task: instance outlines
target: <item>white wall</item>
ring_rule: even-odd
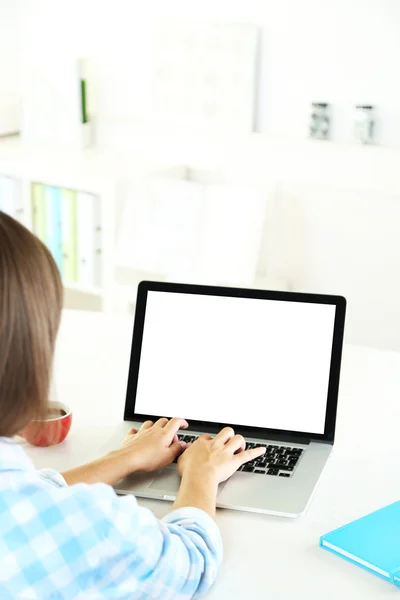
[[[259,101],[259,129],[267,134],[282,137],[301,137],[307,135],[309,107],[312,101],[326,101],[334,103],[333,137],[338,140],[352,140],[352,106],[357,103],[370,103],[378,105],[380,121],[378,133],[381,143],[400,146],[400,84],[397,76],[400,59],[400,3],[396,0],[250,0],[242,3],[225,0],[204,0],[197,2],[182,0],[114,0],[68,0],[22,0],[22,53],[31,59],[50,49],[76,55],[88,55],[95,59],[96,68],[92,78],[92,113],[117,129],[123,122],[128,136],[133,134],[127,126],[127,121],[145,113],[148,96],[146,85],[148,78],[150,27],[155,18],[209,19],[260,24],[264,33],[261,60],[262,78]],[[121,143],[126,145],[123,134],[118,133]],[[5,26],[0,22],[0,39]]]
[[[21,42],[18,47],[24,62],[33,64],[50,51],[71,57],[88,56],[93,59],[90,107],[101,133],[100,142],[109,149],[143,144],[137,133],[137,121],[145,115],[148,102],[150,31],[155,17],[196,18],[258,23],[263,27],[262,68],[263,77],[260,92],[259,126],[269,137],[269,144],[255,142],[251,152],[247,152],[246,139],[204,140],[189,139],[179,148],[172,148],[172,138],[161,140],[154,134],[143,151],[163,154],[173,161],[172,151],[189,165],[203,161],[206,168],[222,164],[231,179],[265,175],[278,181],[282,203],[279,224],[273,222],[275,233],[274,244],[266,245],[269,255],[261,263],[261,270],[269,271],[278,279],[288,280],[294,289],[345,294],[349,299],[348,333],[350,341],[400,349],[400,328],[397,324],[397,308],[400,304],[400,289],[397,275],[400,271],[400,253],[397,249],[397,232],[400,228],[398,172],[399,152],[375,148],[363,148],[346,144],[295,142],[306,136],[310,101],[330,101],[335,105],[334,136],[337,141],[350,141],[352,132],[352,106],[356,103],[375,103],[380,109],[380,138],[383,144],[400,147],[400,87],[398,75],[400,60],[400,2],[395,0],[249,0],[242,2],[207,0],[196,2],[185,0],[130,0],[20,0],[22,5],[20,24]],[[0,18],[0,41],[4,32],[4,23]]]
[[[19,31],[19,0],[0,0],[0,134],[16,130],[19,122],[19,60],[20,54]]]

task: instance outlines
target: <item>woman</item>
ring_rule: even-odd
[[[188,448],[177,440],[177,430],[189,426],[183,419],[164,419],[144,423],[139,431],[131,431],[121,448],[94,462],[61,474],[48,470],[37,472],[28,458],[12,438],[31,420],[47,414],[47,401],[54,349],[62,305],[62,286],[55,263],[44,245],[23,226],[0,211],[0,587],[1,600],[22,598],[87,600],[96,598],[181,600],[203,595],[214,581],[222,558],[222,541],[214,518],[218,483],[228,478],[244,463],[263,454],[262,448],[245,451],[245,441],[230,428],[224,428],[214,439],[204,434]],[[148,510],[139,506],[133,496],[117,497],[111,486],[124,476],[135,471],[151,471],[172,462],[179,454],[178,466],[182,479],[179,492],[168,516],[160,521]]]

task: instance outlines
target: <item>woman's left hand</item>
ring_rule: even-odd
[[[135,428],[130,430],[124,440],[120,449],[114,452],[119,455],[119,459],[126,462],[127,472],[142,471],[149,472],[163,467],[174,461],[182,452],[187,447],[186,443],[178,441],[177,433],[179,429],[185,429],[189,426],[186,420],[178,418],[174,418],[170,420],[166,418],[162,418],[155,422],[149,421],[144,422],[138,431]]]
[[[62,473],[68,485],[79,483],[93,484],[101,482],[114,486],[119,480],[136,471],[152,471],[166,466],[182,453],[188,444],[178,441],[177,433],[180,428],[185,429],[189,426],[186,420],[175,418],[170,420],[163,418],[158,420],[155,424],[151,421],[146,421],[139,430],[131,429],[123,442],[121,448],[111,452],[105,456],[89,463]]]

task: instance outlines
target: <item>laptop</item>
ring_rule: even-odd
[[[226,425],[245,437],[247,447],[266,446],[266,454],[246,464],[218,487],[217,507],[296,518],[305,511],[333,448],[346,306],[346,300],[339,296],[143,281],[138,288],[124,418],[104,450],[117,448],[131,427],[138,428],[146,419],[154,421],[161,417],[183,417],[189,422],[189,429],[178,433],[179,440],[193,441],[202,433],[216,434]],[[173,501],[181,483],[176,463],[152,473],[136,473],[119,481],[115,487],[117,493]]]

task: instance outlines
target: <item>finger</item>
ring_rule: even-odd
[[[175,443],[179,441],[178,437],[179,436],[175,435],[172,441],[172,443]]]
[[[238,435],[235,435],[227,442],[226,447],[228,449],[233,453],[239,451],[244,451],[246,446],[246,443],[243,437],[243,436],[236,434]]]
[[[165,426],[165,433],[166,433],[170,436],[172,441],[174,434],[175,436],[180,428],[185,429],[189,426],[187,421],[185,419],[179,418],[172,418]]]
[[[140,428],[140,431],[145,430],[150,428],[155,424],[152,421],[148,420],[149,421],[145,421]]]
[[[232,427],[225,427],[219,432],[215,438],[216,443],[219,445],[223,445],[229,441],[230,439],[234,437],[235,433]]]
[[[243,464],[250,461],[255,459],[261,456],[265,453],[266,449],[267,448],[259,447],[258,448],[254,448],[244,451],[237,455],[239,459],[241,464]]]
[[[130,435],[134,435],[138,433],[138,430],[134,428],[130,428],[132,429],[129,429],[128,434]]]
[[[172,460],[173,460],[181,454],[182,454],[185,449],[186,449],[187,445],[185,442],[175,442],[168,448],[171,452],[172,456]]]
[[[155,426],[164,428],[165,426],[168,422],[168,418],[160,418],[160,419],[156,421]]]
[[[214,438],[208,434],[204,433],[199,436],[198,435],[198,439],[212,440]]]

